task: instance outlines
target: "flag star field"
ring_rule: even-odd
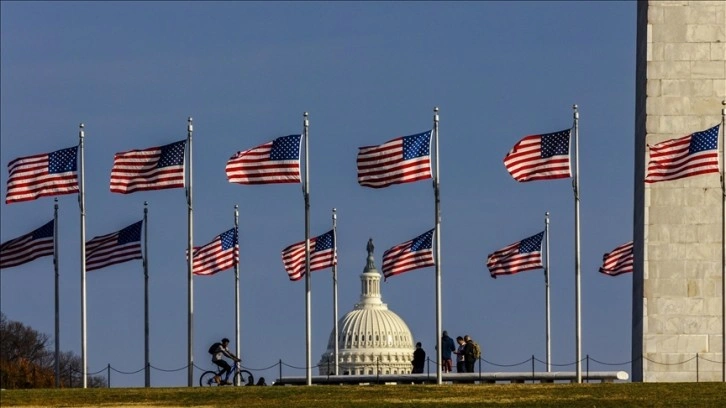
[[[716,126],[704,131],[695,133],[692,137],[690,146],[689,147],[689,154],[691,154],[706,150],[715,150],[718,146],[719,125]]]
[[[221,244],[222,250],[227,250],[231,248],[235,245],[237,240],[236,239],[237,232],[233,229],[234,230],[229,230],[221,234]]]
[[[299,159],[301,135],[291,135],[289,136],[281,137],[274,140],[270,153],[270,160],[295,160]]]
[[[61,173],[65,172],[76,171],[77,167],[77,148],[73,147],[53,152],[49,154],[49,173]]]
[[[157,166],[159,168],[182,165],[184,162],[184,157],[186,140],[178,142],[163,146],[160,149],[161,151]]]
[[[406,160],[429,155],[431,135],[431,131],[428,131],[415,135],[403,137],[403,159]]]
[[[570,133],[569,129],[564,131],[542,135],[542,158],[548,158],[557,155],[566,155],[569,153]]]
[[[522,240],[519,249],[519,253],[526,253],[533,252],[541,250],[543,235],[544,237],[544,232],[540,233],[526,239]]]

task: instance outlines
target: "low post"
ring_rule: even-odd
[[[699,382],[699,355],[700,354],[696,353],[696,382]]]
[[[111,388],[110,368],[110,363],[108,363],[107,366],[107,388]]]
[[[535,357],[533,354],[531,358],[532,376],[532,380],[534,384],[535,381]]]
[[[280,358],[279,363],[279,379],[282,379],[282,361]]]
[[[587,354],[586,357],[586,382],[589,383],[589,354]]]

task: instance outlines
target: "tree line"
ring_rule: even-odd
[[[8,320],[5,314],[0,311],[0,388],[9,389],[32,388],[50,388],[55,386],[55,354],[54,347],[49,347],[49,336],[19,322]],[[82,366],[82,358],[71,352],[59,352],[59,388],[81,387]],[[88,376],[88,387],[107,387],[107,382],[105,378],[98,376]]]

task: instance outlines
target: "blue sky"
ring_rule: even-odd
[[[632,239],[636,3],[628,2],[5,2],[0,3],[1,122],[0,158],[4,167],[12,159],[77,145],[79,123],[86,123],[86,239],[116,231],[142,218],[144,200],[149,202],[151,365],[168,371],[152,370],[153,386],[186,385],[187,351],[186,208],[183,188],[119,195],[108,191],[114,153],[172,143],[186,137],[187,116],[194,117],[194,243],[200,246],[233,226],[233,206],[240,206],[242,364],[271,381],[278,377],[278,360],[284,361],[283,375],[304,375],[305,355],[305,284],[288,280],[279,254],[284,247],[304,239],[304,206],[301,185],[242,186],[226,182],[224,164],[236,152],[302,130],[302,112],[310,112],[310,162],[311,236],[330,230],[332,207],[338,211],[339,307],[341,318],[358,300],[368,238],[374,238],[378,268],[384,250],[434,228],[434,197],[430,180],[374,190],[357,185],[355,161],[358,148],[431,129],[434,106],[440,107],[442,326],[452,335],[469,334],[482,345],[486,361],[505,366],[535,358],[545,361],[544,282],[541,269],[492,280],[485,265],[488,253],[544,230],[544,212],[551,212],[552,369],[575,371],[574,202],[570,179],[517,184],[501,164],[507,151],[525,135],[558,131],[572,126],[572,104],[580,110],[582,317],[582,355],[610,364],[630,361],[632,276],[607,277],[597,272],[603,254]],[[125,373],[143,369],[143,268],[138,260],[87,274],[88,371],[94,373],[110,366]],[[49,257],[1,272],[0,305],[6,316],[53,336],[53,266]],[[60,196],[61,349],[81,353],[79,217],[76,195]],[[230,271],[194,280],[194,353],[197,366],[210,369],[207,346],[222,337],[234,338],[234,273]],[[402,318],[432,358],[436,340],[434,267],[398,275],[382,284],[383,301]],[[318,363],[333,326],[331,273],[329,269],[312,274],[312,361]],[[53,218],[53,198],[0,206],[2,242],[30,231]],[[112,386],[144,386],[143,371],[131,376],[112,372]],[[485,371],[528,371],[532,366],[501,367],[485,363]],[[630,370],[630,365],[599,365],[591,361],[590,370]],[[6,193],[7,171],[0,172],[0,189]]]

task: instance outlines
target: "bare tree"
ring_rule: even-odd
[[[4,313],[0,313],[0,388],[35,388],[52,387],[54,383],[54,377],[55,353],[47,348],[49,336],[39,332],[19,322],[8,320]],[[70,352],[62,352],[59,357],[61,387],[81,386],[81,358]],[[92,376],[88,380],[88,387],[104,387],[108,384],[103,377]]]

